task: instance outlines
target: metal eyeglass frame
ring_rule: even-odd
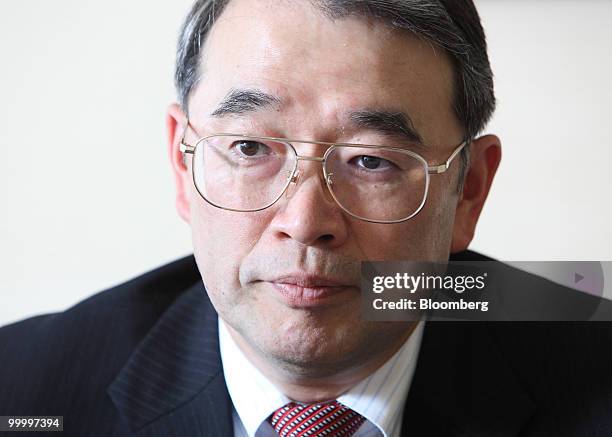
[[[335,143],[314,141],[296,140],[284,138],[261,136],[256,136],[228,133],[212,134],[198,139],[194,145],[190,145],[185,142],[185,136],[188,128],[197,133],[187,120],[180,143],[179,149],[185,159],[187,154],[192,154],[192,177],[197,191],[206,202],[215,207],[225,210],[239,212],[254,212],[263,210],[272,206],[283,196],[290,184],[297,182],[298,175],[297,168],[300,160],[321,162],[326,185],[333,199],[342,210],[353,217],[367,222],[385,224],[392,224],[406,221],[417,215],[426,203],[431,175],[437,175],[446,172],[454,159],[469,142],[465,140],[455,148],[447,160],[439,164],[431,165],[420,155],[410,150],[394,147],[348,143]],[[294,153],[296,159],[293,167],[281,192],[274,200],[264,207],[253,209],[236,209],[224,207],[211,201],[204,196],[195,182],[193,159],[198,144],[210,138],[225,136],[238,137],[247,140],[264,140],[280,142],[288,146]],[[421,162],[426,170],[425,192],[422,200],[416,211],[406,218],[387,221],[374,220],[359,216],[346,209],[338,200],[332,189],[332,173],[328,173],[325,164],[327,158],[332,151],[340,147],[369,148],[396,151],[409,155]],[[299,155],[292,143],[299,143],[329,146],[322,157],[304,156]]]

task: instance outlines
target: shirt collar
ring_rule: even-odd
[[[384,364],[372,374],[340,396],[337,400],[365,417],[387,437],[399,435],[404,405],[415,369],[424,327],[422,320],[400,349]],[[228,390],[235,409],[249,436],[254,436],[259,427],[273,412],[292,400],[279,391],[244,355],[231,336],[224,322],[219,316],[219,342],[224,374]]]

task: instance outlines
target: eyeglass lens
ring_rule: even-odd
[[[290,182],[297,160],[294,150],[289,144],[279,141],[233,136],[217,136],[204,139],[197,144],[193,159],[193,173],[196,187],[202,196],[210,203],[222,208],[244,211],[257,210],[271,205],[280,197]],[[415,214],[424,202],[427,186],[427,168],[424,162],[411,154],[396,150],[350,146],[335,146],[328,155],[324,165],[330,181],[329,187],[336,201],[348,212],[363,219],[377,221],[393,221],[405,219]]]

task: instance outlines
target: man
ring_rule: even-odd
[[[606,435],[612,434],[609,357],[601,353],[611,336],[605,326],[469,324],[410,322],[365,322],[360,315],[359,265],[362,260],[411,260],[486,259],[467,250],[501,157],[500,139],[492,135],[479,136],[494,108],[492,77],[478,15],[471,1],[232,0],[223,2],[197,1],[187,19],[179,43],[176,78],[180,102],[169,107],[167,120],[169,152],[177,188],[176,204],[180,216],[191,225],[195,258],[183,259],[94,297],[61,314],[37,317],[0,330],[1,371],[0,415],[62,415],[66,435],[210,436],[331,435],[377,436],[448,435]]]

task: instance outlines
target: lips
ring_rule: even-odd
[[[350,286],[349,282],[318,275],[299,273],[295,273],[278,277],[268,282],[270,282],[294,285],[307,288],[328,287],[333,287],[337,286],[342,287]]]
[[[283,276],[265,282],[270,283],[277,292],[280,297],[288,306],[296,308],[309,308],[337,303],[342,300],[346,299],[347,294],[358,291],[356,287],[348,282],[322,276],[302,274],[301,273]]]

